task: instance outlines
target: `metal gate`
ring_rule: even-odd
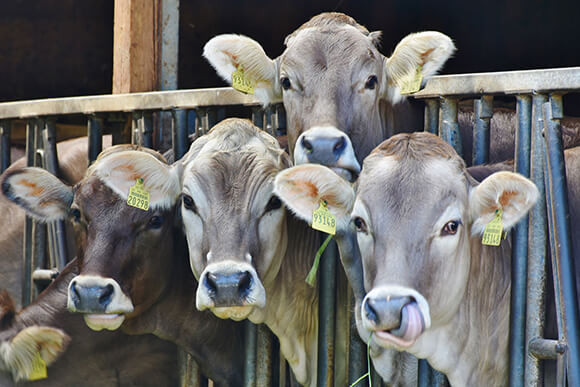
[[[533,180],[543,194],[527,220],[522,221],[513,233],[512,288],[510,336],[510,386],[536,385],[542,382],[540,359],[557,359],[559,380],[567,379],[569,385],[580,386],[580,363],[578,331],[578,312],[569,219],[560,125],[563,114],[562,94],[580,91],[580,68],[442,76],[434,77],[414,98],[425,99],[425,130],[439,134],[462,154],[457,118],[459,99],[474,99],[475,120],[473,165],[485,163],[489,160],[489,131],[494,95],[510,96],[516,99],[518,123],[516,137],[515,170]],[[170,143],[177,159],[187,151],[189,133],[204,134],[218,121],[230,115],[244,116],[272,135],[281,135],[285,129],[285,113],[280,103],[263,110],[256,99],[227,88],[216,88],[9,102],[0,104],[0,157],[2,172],[9,166],[12,125],[14,120],[26,120],[26,165],[43,167],[58,175],[58,156],[56,151],[57,125],[59,119],[72,115],[84,117],[89,144],[88,160],[93,161],[102,149],[102,134],[113,133],[113,143],[130,142],[150,147],[165,142]],[[321,261],[320,280],[318,386],[333,385],[338,375],[352,382],[367,371],[366,346],[358,339],[352,316],[352,296],[339,262],[337,248],[330,247]],[[66,264],[71,254],[67,250],[64,223],[39,224],[27,218],[25,229],[23,294],[22,305],[30,303],[34,297],[34,279],[49,279]],[[279,355],[276,341],[266,327],[247,323],[246,369],[244,375],[244,386],[286,385],[291,373]],[[549,258],[548,252],[552,257],[555,289],[559,299],[558,312],[559,340],[543,340],[546,281],[545,264]],[[430,372],[425,362],[420,362],[419,385],[443,384],[442,378]],[[183,385],[199,386],[207,383],[188,367],[183,373]],[[171,124],[171,130],[158,131],[159,123]],[[375,374],[372,385],[382,385]],[[124,124],[128,118],[131,123],[129,131]]]

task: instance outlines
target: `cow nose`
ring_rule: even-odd
[[[336,164],[339,159],[343,154],[346,147],[347,141],[343,134],[337,137],[317,137],[309,138],[306,136],[302,137],[301,141],[301,145],[305,151],[308,162],[331,166]]]
[[[73,281],[70,287],[71,297],[77,312],[86,313],[104,313],[114,296],[114,287],[110,284],[103,286],[83,286]]]
[[[392,330],[397,328],[400,326],[402,317],[402,310],[405,306],[413,301],[412,297],[405,296],[403,297],[394,297],[366,298],[364,305],[364,310],[366,318],[379,330]]]
[[[205,277],[204,284],[208,292],[216,307],[238,306],[242,306],[245,298],[247,297],[251,290],[253,281],[252,274],[248,271],[242,271],[229,274],[217,273],[208,272]]]

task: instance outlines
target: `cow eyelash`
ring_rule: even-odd
[[[454,220],[446,223],[444,227],[442,228],[441,232],[441,236],[455,235],[458,231],[460,226],[463,223],[459,220]]]
[[[367,231],[367,227],[366,223],[362,218],[357,216],[352,219],[352,221],[357,231],[358,232],[362,232],[366,233]]]
[[[284,90],[289,90],[292,86],[290,79],[287,77],[281,77],[280,82],[281,85]]]
[[[190,195],[184,194],[182,196],[182,200],[184,208],[191,211],[195,213],[197,213],[197,208],[193,199]]]
[[[274,195],[272,195],[267,204],[265,209],[265,213],[281,208],[282,204],[282,203],[278,196]]]
[[[78,223],[81,221],[81,214],[80,209],[76,208],[71,208],[69,213],[72,218],[73,222]]]
[[[367,89],[374,90],[378,82],[378,79],[376,75],[370,75],[365,84],[365,88]]]
[[[161,216],[157,216],[157,215],[150,218],[148,224],[148,228],[153,229],[159,229],[163,226],[164,218]]]

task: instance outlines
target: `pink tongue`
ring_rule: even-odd
[[[416,340],[418,336],[422,333],[423,329],[423,321],[420,310],[415,302],[407,304],[404,308],[406,312],[408,320],[404,335],[403,335],[402,339],[406,341],[412,341]]]

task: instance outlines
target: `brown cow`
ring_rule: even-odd
[[[341,259],[349,265],[362,260],[366,296],[357,311],[357,327],[363,340],[370,343],[373,361],[380,374],[391,364],[382,360],[383,348],[402,350],[427,359],[433,367],[447,374],[452,385],[507,385],[510,276],[510,243],[504,240],[499,247],[482,245],[482,233],[493,218],[501,217],[504,232],[508,230],[536,203],[538,191],[532,183],[520,175],[509,172],[499,172],[491,175],[478,185],[467,172],[463,161],[450,146],[436,136],[421,132],[412,134],[399,134],[384,142],[365,160],[355,196],[354,189],[324,166],[305,165],[282,172],[277,178],[275,192],[301,217],[308,220],[320,200],[327,200],[329,209],[337,218]],[[349,240],[355,234],[360,256]]]
[[[39,219],[46,220],[70,217],[75,225],[79,276],[56,279],[60,289],[68,288],[68,294],[54,291],[45,296],[46,303],[40,306],[45,309],[62,308],[66,303],[71,311],[82,313],[86,324],[94,330],[104,329],[115,330],[120,326],[124,332],[132,334],[152,333],[159,337],[176,343],[191,354],[201,366],[204,373],[219,385],[237,385],[241,383],[243,362],[243,326],[229,321],[221,321],[208,313],[195,310],[194,279],[188,267],[187,252],[176,211],[180,188],[178,176],[165,165],[160,155],[117,148],[104,153],[89,170],[86,177],[73,188],[64,184],[45,171],[32,168],[17,169],[5,175],[2,184],[4,194],[32,212]],[[150,194],[149,207],[146,211],[127,205],[127,193],[138,178],[143,179],[143,188]],[[145,168],[139,165],[128,167],[116,163],[117,157],[134,153],[146,155],[155,162]]]

